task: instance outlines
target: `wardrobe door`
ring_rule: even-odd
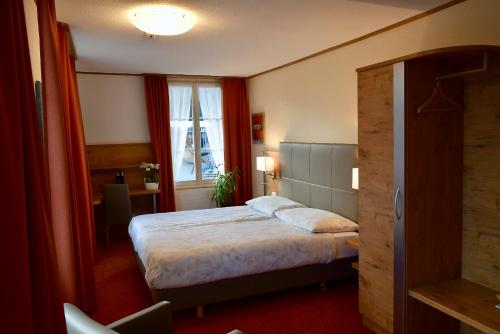
[[[358,217],[360,241],[359,254],[359,308],[366,326],[378,333],[392,333],[393,325],[393,172],[393,111],[393,66],[389,65],[364,71],[358,73],[358,160],[359,168]]]
[[[404,194],[404,220],[400,227],[404,230],[403,243],[405,247],[402,264],[396,263],[396,272],[405,276],[402,283],[397,286],[398,292],[404,294],[407,301],[405,315],[401,318],[406,321],[406,333],[459,333],[459,322],[444,314],[406,295],[409,289],[460,277],[461,265],[463,138],[463,110],[445,110],[435,107],[428,111],[418,112],[419,107],[432,95],[436,85],[436,77],[442,74],[452,72],[447,68],[453,63],[445,56],[412,59],[405,62],[405,107]],[[463,106],[463,83],[461,78],[444,80],[439,84],[448,97]]]

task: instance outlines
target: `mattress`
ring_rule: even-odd
[[[150,288],[161,289],[191,286],[236,277],[315,264],[327,264],[338,258],[356,255],[355,251],[345,247],[345,240],[358,236],[356,232],[334,233],[312,233],[284,223],[277,218],[265,216],[247,206],[153,214],[134,217],[129,226],[129,233],[136,251],[145,268],[145,278]]]

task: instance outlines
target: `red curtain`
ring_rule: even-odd
[[[164,212],[175,211],[175,199],[173,173],[171,147],[169,107],[169,98],[167,78],[164,76],[158,76],[148,75],[144,77],[146,101],[149,127],[155,162],[160,163],[160,190],[158,208],[158,212]]]
[[[223,97],[223,115],[225,167],[226,171],[239,167],[241,174],[241,178],[237,190],[233,196],[233,205],[242,205],[248,200],[252,198],[252,175],[250,127],[250,118],[246,88],[246,83],[245,79],[237,78],[225,78],[222,83]]]
[[[1,260],[0,265],[7,273],[1,276],[2,332],[9,333],[66,333],[56,271],[57,267],[51,223],[49,192],[46,171],[42,153],[42,143],[39,131],[28,45],[23,2],[16,0],[1,0],[0,7],[2,18],[0,22],[0,43],[3,48],[0,54],[0,142],[0,155],[2,159],[0,166],[0,179],[3,190],[0,201],[2,216],[2,241],[0,245]]]
[[[76,75],[74,57],[70,56],[67,25],[58,24],[60,65],[60,77],[62,89],[61,93],[63,102],[64,122],[65,128],[69,177],[70,199],[73,221],[73,236],[75,240],[75,248],[77,283],[79,288],[79,302],[83,309],[91,310],[95,308],[96,298],[94,268],[95,235],[92,199],[92,192],[90,174],[86,150],[85,140]]]
[[[54,0],[37,0],[42,66],[42,76],[44,99],[44,109],[46,121],[46,150],[49,169],[49,174],[55,242],[62,298],[67,301],[75,304],[85,311],[90,313],[95,307],[95,283],[93,262],[94,258],[94,228],[89,175],[77,88],[74,70],[74,61],[69,57],[67,33],[63,27],[57,28]]]

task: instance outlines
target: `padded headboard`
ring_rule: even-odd
[[[291,199],[307,206],[334,212],[356,222],[358,217],[357,208],[357,192],[352,189],[352,169],[357,166],[357,144],[316,144],[281,142],[279,150],[280,170],[280,195]]]

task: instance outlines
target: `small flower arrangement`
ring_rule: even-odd
[[[144,181],[146,184],[149,183],[153,183],[158,184],[159,182],[159,169],[160,165],[157,163],[146,162],[142,162],[140,165],[140,169],[144,169],[146,174],[145,177]]]

